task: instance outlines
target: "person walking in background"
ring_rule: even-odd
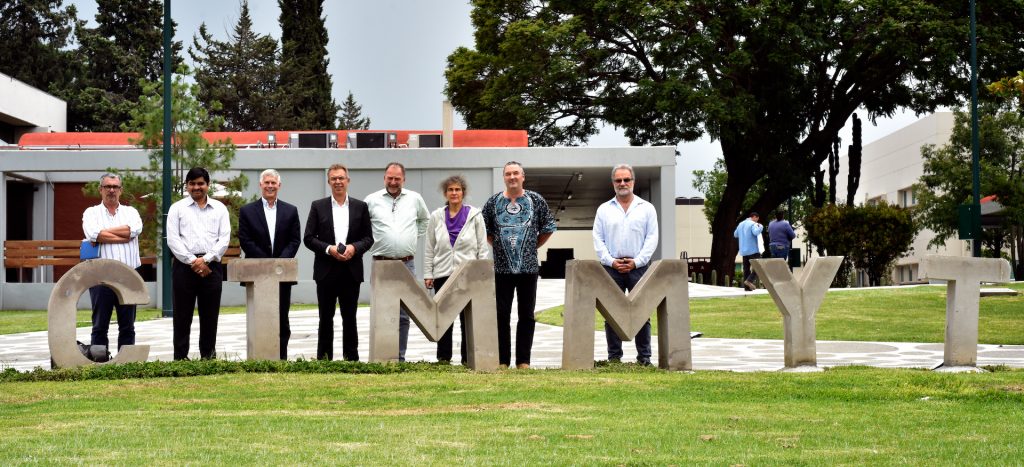
[[[757,280],[757,276],[750,266],[750,260],[755,259],[759,259],[761,255],[758,245],[758,237],[763,231],[763,227],[759,222],[759,214],[753,211],[749,213],[749,217],[740,223],[734,231],[734,237],[739,240],[739,252],[742,257],[742,265],[744,277],[743,282],[745,290],[751,291],[757,288],[754,282]]]
[[[772,258],[780,258],[788,262],[792,241],[796,235],[794,230],[788,221],[784,220],[785,213],[779,209],[775,215],[775,219],[768,225],[769,243],[769,251]]]
[[[331,196],[314,201],[311,206],[304,233],[304,245],[314,253],[313,277],[316,284],[319,316],[317,359],[333,360],[334,324],[334,314],[336,306],[340,309],[343,329],[343,359],[350,361],[358,361],[358,334],[356,326],[356,316],[360,285],[364,280],[362,257],[373,244],[369,213],[365,203],[348,195],[347,188],[350,180],[347,168],[339,163],[328,167],[327,177],[331,190]]]
[[[142,233],[143,225],[139,212],[133,207],[119,204],[123,186],[120,178],[117,174],[105,173],[100,178],[99,192],[102,202],[87,209],[83,213],[82,226],[86,240],[99,244],[99,258],[116,260],[134,269],[138,269],[141,265],[138,235]],[[136,305],[126,305],[118,304],[118,298],[111,288],[102,285],[89,288],[92,307],[92,322],[91,345],[109,347],[108,330],[113,311],[116,307],[118,329],[118,349],[125,345],[135,345],[135,333]],[[99,357],[98,361],[106,361],[109,352]]]
[[[418,241],[426,233],[429,212],[420,194],[404,188],[405,178],[405,168],[401,163],[391,162],[386,166],[384,179],[385,188],[367,196],[366,201],[370,214],[374,242],[370,252],[374,260],[393,260],[402,261],[415,278],[415,266],[414,257]],[[408,310],[403,306],[400,310],[399,327],[399,361],[404,363],[407,346],[410,321]]]
[[[468,189],[465,178],[460,175],[454,175],[443,180],[440,187],[446,199],[446,204],[432,212],[428,221],[424,259],[424,281],[426,288],[439,292],[446,282],[459,266],[468,261],[487,258],[490,249],[481,210],[463,203]],[[451,362],[452,356],[454,322],[437,342],[437,358],[439,362]],[[461,335],[461,360],[464,366],[467,361],[467,345],[464,321],[464,313],[459,313],[459,320]]]
[[[275,169],[267,169],[260,174],[261,199],[240,208],[238,237],[241,249],[246,258],[295,258],[301,243],[301,229],[297,207],[278,199],[281,186],[281,176]],[[279,286],[279,310],[280,360],[287,360],[287,346],[291,335],[288,316],[292,286],[295,282],[281,282]]]
[[[488,242],[493,246],[500,365],[509,366],[511,361],[511,308],[514,295],[518,298],[518,318],[516,334],[516,367],[522,369],[529,368],[534,334],[536,324],[534,315],[539,271],[538,248],[544,244],[557,229],[554,218],[544,198],[539,193],[524,189],[525,171],[520,163],[511,161],[504,165],[503,176],[506,189],[491,196],[485,204],[483,210]]]
[[[200,329],[199,344],[200,358],[205,359],[215,359],[215,346],[224,274],[221,261],[229,245],[231,229],[229,213],[221,202],[208,196],[210,185],[210,174],[205,168],[196,167],[189,170],[186,175],[186,186],[189,196],[172,204],[168,212],[166,230],[168,247],[177,260],[172,265],[173,295],[173,320],[174,360],[188,359],[190,344],[190,331],[194,310],[198,307]]]
[[[624,292],[631,291],[641,279],[646,272],[659,240],[657,213],[652,204],[634,194],[635,175],[631,165],[621,164],[613,167],[611,180],[615,196],[598,207],[592,231],[595,250],[599,260],[618,287]],[[651,327],[649,318],[636,335],[637,362],[646,366],[651,364],[652,349],[651,344]],[[623,355],[621,339],[607,322],[604,324],[609,361],[620,361]]]

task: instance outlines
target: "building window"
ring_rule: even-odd
[[[899,206],[904,208],[911,207],[916,205],[916,196],[914,191],[912,187],[901,190],[898,191],[898,198]]]

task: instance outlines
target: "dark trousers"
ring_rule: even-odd
[[[109,346],[108,330],[113,311],[116,307],[118,330],[118,349],[125,345],[135,345],[135,331],[134,324],[136,316],[136,305],[119,305],[117,297],[113,290],[105,286],[93,286],[89,290],[92,307],[92,324],[91,345],[98,345]]]
[[[454,322],[437,342],[437,351],[436,355],[439,362],[450,362],[453,354],[453,336]],[[461,335],[461,361],[464,366],[467,362],[467,345],[464,313],[460,313],[458,319],[460,325]],[[444,277],[433,279],[433,289],[435,293],[441,289],[450,277]]]
[[[359,283],[346,283],[340,279],[327,279],[316,282],[316,286],[319,314],[319,322],[317,352],[317,359],[333,360],[334,324],[334,315],[336,304],[340,309],[342,319],[343,345],[343,358],[348,361],[358,361],[358,334],[356,324],[356,312],[358,305]]]
[[[537,274],[495,274],[499,354],[499,363],[503,365],[510,365],[511,355],[511,337],[510,318],[514,293],[518,299],[518,320],[516,332],[516,364],[530,364],[532,346],[536,322],[534,315],[538,276]]]
[[[173,300],[172,304],[173,314],[173,332],[174,360],[181,360],[187,357],[190,349],[190,330],[195,309],[198,308],[200,329],[199,342],[200,357],[204,359],[214,359],[217,329],[223,282],[223,268],[220,262],[209,263],[211,274],[204,278],[192,271],[190,266],[174,259],[172,268]]]
[[[637,362],[649,365],[652,354],[651,339],[651,326],[649,318],[634,337],[637,353]],[[635,269],[625,274],[620,273],[611,267],[603,266],[616,284],[623,292],[631,291],[645,274],[648,266]],[[606,321],[604,325],[609,360],[621,360],[623,355],[621,339]]]
[[[757,274],[752,270],[750,261],[753,259],[761,259],[761,253],[753,253],[755,254],[747,255],[742,257],[742,265],[744,277],[744,281],[748,281],[753,282],[757,280]]]
[[[280,360],[288,360],[287,347],[290,336],[290,328],[288,315],[289,313],[292,283],[281,283],[279,292],[280,296],[279,311],[280,354]]]

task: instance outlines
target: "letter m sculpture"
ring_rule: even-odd
[[[675,370],[692,370],[688,295],[687,264],[681,260],[665,260],[655,261],[634,289],[630,291],[628,297],[620,290],[599,262],[591,260],[583,261],[568,261],[566,275],[562,369],[593,369],[595,350],[595,306],[621,340],[631,341],[657,307],[659,368]]]
[[[467,339],[467,368],[486,371],[495,370],[498,364],[496,309],[493,264],[491,260],[473,260],[461,265],[432,299],[423,287],[409,271],[401,261],[374,261],[371,278],[372,290],[369,360],[373,362],[397,361],[399,354],[399,342],[398,325],[400,308],[404,305],[411,318],[430,341],[436,342],[455,321],[460,312],[465,312]]]

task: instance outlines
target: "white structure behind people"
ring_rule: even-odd
[[[516,368],[529,368],[536,323],[534,313],[539,272],[538,248],[544,244],[557,229],[554,218],[544,198],[539,193],[524,189],[525,171],[520,162],[510,161],[505,164],[503,171],[505,190],[491,196],[485,204],[483,210],[488,242],[493,246],[499,349],[499,365],[509,366],[511,362],[511,310],[513,297],[517,297],[518,315],[516,334]]]
[[[740,223],[734,231],[734,237],[738,239],[739,245],[739,252],[742,257],[743,285],[747,291],[752,291],[756,289],[757,274],[750,268],[750,260],[761,258],[760,242],[759,238],[764,229],[763,225],[758,222],[760,218],[758,212],[750,212],[749,217]]]
[[[465,179],[462,175],[452,175],[441,182],[440,188],[445,197],[446,203],[431,213],[427,226],[426,243],[424,254],[424,286],[438,293],[456,269],[467,261],[478,259],[486,259],[489,255],[490,247],[487,241],[486,229],[481,209],[463,203],[469,188]],[[453,323],[438,341],[436,358],[440,362],[451,362],[453,352]],[[459,320],[461,335],[461,361],[464,366],[467,362],[467,348],[464,318],[464,313],[460,313]]]
[[[598,207],[593,226],[593,240],[596,253],[605,270],[623,292],[631,291],[646,273],[659,240],[659,230],[656,210],[652,204],[633,193],[636,177],[633,168],[625,163],[612,168],[611,181],[615,196]],[[651,326],[649,318],[634,338],[638,363],[647,366],[651,364]],[[622,341],[607,321],[604,326],[608,350],[608,361],[621,361],[623,356]]]
[[[167,243],[176,260],[172,265],[173,297],[173,332],[174,360],[189,359],[190,332],[194,311],[198,308],[200,330],[199,341],[200,358],[213,359],[216,355],[215,350],[217,330],[224,275],[222,259],[229,245],[231,231],[230,216],[224,204],[208,195],[211,181],[209,172],[205,168],[195,167],[188,171],[185,178],[188,196],[172,204],[168,212],[166,227]]]
[[[99,192],[102,202],[85,210],[82,219],[82,227],[86,240],[98,245],[100,258],[116,260],[134,269],[138,269],[141,265],[139,242],[138,237],[144,228],[141,218],[136,208],[119,203],[123,187],[121,179],[117,174],[106,173],[100,177]],[[120,304],[114,291],[105,286],[96,286],[89,289],[92,308],[92,329],[90,354],[86,356],[96,361],[109,361],[109,343],[108,330],[113,313],[116,308],[118,331],[117,347],[135,344],[135,331],[136,305],[128,305]]]
[[[419,240],[426,234],[429,212],[423,199],[419,193],[404,188],[405,178],[405,167],[401,163],[391,162],[386,166],[384,179],[385,188],[367,196],[366,201],[370,215],[374,241],[370,253],[375,261],[386,260],[402,261],[412,274],[416,276],[414,257]],[[399,361],[404,363],[407,346],[410,321],[408,310],[403,307],[400,311],[399,328]]]

